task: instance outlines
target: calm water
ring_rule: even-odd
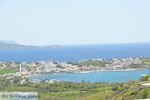
[[[150,71],[148,70],[138,70],[136,71],[111,71],[99,72],[95,72],[83,74],[79,73],[65,73],[61,74],[47,75],[38,75],[28,77],[31,78],[31,79],[34,78],[47,79],[45,78],[49,79],[53,79],[65,81],[78,82],[82,82],[83,79],[86,82],[124,82],[132,80],[139,80],[141,75],[148,74]]]
[[[78,61],[83,59],[100,58],[105,58],[122,57],[137,57],[141,56],[150,57],[150,43],[134,43],[130,44],[112,44],[94,45],[85,45],[69,46],[65,46],[62,48],[55,48],[39,49],[35,49],[17,50],[0,50],[0,60],[5,61],[43,61],[49,60],[60,61]]]

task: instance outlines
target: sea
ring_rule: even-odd
[[[74,62],[86,59],[100,58],[109,59],[117,57],[121,58],[122,57],[150,57],[150,43],[133,43],[127,44],[129,43],[125,43],[123,44],[103,44],[85,45],[73,45],[63,46],[60,48],[45,48],[31,49],[13,50],[0,50],[0,61],[19,61],[23,62],[42,61],[49,61],[47,60],[57,61]]]
[[[24,62],[43,61],[47,61],[49,60],[63,62],[76,62],[81,60],[97,58],[109,59],[117,57],[119,58],[126,57],[150,57],[150,43],[125,43],[121,44],[104,44],[84,45],[70,45],[64,46],[60,48],[44,48],[32,49],[12,50],[0,50],[0,61],[19,61]],[[123,82],[133,80],[139,80],[141,75],[150,73],[150,71],[148,70],[138,70],[136,71],[106,71],[102,72],[82,73],[66,73],[51,75],[42,75],[30,76],[30,78],[37,78],[46,79],[44,78],[60,80],[64,81],[79,82],[83,81],[90,82]]]
[[[30,79],[52,79],[64,81],[71,82],[89,82],[93,83],[98,82],[106,82],[110,83],[121,82],[126,82],[134,80],[139,80],[141,76],[141,75],[150,74],[150,70],[146,69],[148,70],[142,70],[126,71],[102,71],[98,72],[84,73],[67,73],[53,74],[37,75],[29,76]]]

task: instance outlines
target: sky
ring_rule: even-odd
[[[146,42],[150,42],[150,0],[0,0],[0,40],[14,40],[21,44],[30,45],[65,45],[86,44],[92,44],[115,43],[125,43]]]

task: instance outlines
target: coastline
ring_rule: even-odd
[[[69,72],[55,73],[41,74],[36,74],[28,75],[25,77],[27,77],[38,75],[51,75],[58,74],[69,73],[80,74],[84,74],[96,72],[113,72],[117,71],[115,72],[124,71],[132,71],[145,70],[144,68],[140,68],[132,69],[128,68],[130,69],[126,69],[112,70],[101,70],[91,71],[87,71],[73,72]]]
[[[32,80],[44,80],[48,79],[50,81],[54,81],[52,80],[63,82],[79,82],[79,83],[83,81],[88,82],[94,83],[95,82],[104,82],[109,83],[122,82],[134,80],[139,80],[140,76],[143,75],[150,73],[148,69],[138,69],[140,70],[119,71],[103,71],[93,72],[89,71],[91,72],[74,73],[63,73],[47,74],[36,74],[28,76],[29,79]]]
[[[99,72],[103,72],[110,71],[108,72],[115,71],[131,71],[142,70],[146,70],[143,68],[139,68],[133,69],[127,68],[129,69],[121,69],[117,70],[119,69],[111,70],[101,70],[91,71],[87,71],[75,72],[73,73],[84,73],[82,74],[86,73]]]

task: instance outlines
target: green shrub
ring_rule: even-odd
[[[145,75],[147,76],[142,76],[141,79],[141,81],[148,81],[150,77],[150,75]]]

